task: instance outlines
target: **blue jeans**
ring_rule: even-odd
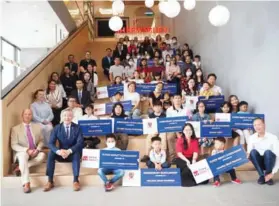
[[[155,168],[155,164],[151,161],[150,160],[148,161],[147,162],[146,164],[148,168]],[[165,163],[161,164],[161,167],[164,168],[169,168],[170,166],[171,165],[167,162],[163,162]]]
[[[225,173],[229,173],[231,177],[232,180],[235,180],[236,178],[236,174],[234,169],[228,171]],[[220,180],[219,175],[218,175],[214,177],[214,183],[216,181],[220,182]]]
[[[100,177],[104,182],[105,183],[109,182],[113,184],[114,183],[116,182],[124,176],[124,170],[120,169],[111,169],[99,168],[98,170],[98,174]],[[114,174],[113,178],[109,180],[107,179],[106,175],[108,175],[109,174]]]
[[[257,150],[253,149],[250,153],[250,159],[253,164],[255,167],[259,175],[259,176],[263,176],[271,173],[276,161],[276,156],[272,151],[268,150],[265,151],[263,156],[261,156]],[[265,174],[264,172],[265,170]]]

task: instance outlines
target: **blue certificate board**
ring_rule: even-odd
[[[231,113],[231,118],[232,128],[239,129],[254,129],[253,124],[253,122],[255,118],[259,118],[263,119],[265,118],[264,114],[249,114],[233,113],[232,115]]]
[[[225,137],[230,137],[232,136],[232,132],[231,123],[229,122],[219,122],[207,123],[201,122],[201,136],[204,137],[211,138],[215,138],[220,136]]]
[[[124,109],[124,111],[130,111],[132,108],[132,104],[130,100],[126,101],[122,101],[118,103],[121,103],[123,105]],[[116,102],[115,103],[111,102],[110,103],[106,103],[105,108],[105,113],[108,114],[112,113],[112,109],[114,105]]]
[[[82,130],[83,135],[88,136],[99,136],[108,134],[112,133],[112,121],[110,120],[79,120],[78,123]]]
[[[168,169],[163,169],[160,171],[153,169],[141,169],[141,185],[142,187],[146,186],[147,187],[156,186],[160,186],[160,187],[164,186],[168,187],[167,186],[171,187],[172,186],[181,186],[181,182],[180,169],[174,168],[170,168]]]
[[[187,116],[182,116],[184,117],[177,117],[159,118],[157,120],[158,131],[159,133],[172,132],[181,132],[183,128],[183,127],[188,119]]]
[[[224,151],[224,152],[216,154],[207,158],[207,161],[213,175],[214,176],[222,174],[236,167],[238,167],[244,164],[249,162],[249,160],[247,158],[246,153],[241,145],[237,145],[239,146],[236,146]]]
[[[110,85],[112,86],[107,86],[108,94],[109,98],[110,97],[114,96],[116,92],[120,92],[123,93],[124,87],[123,85]]]
[[[206,97],[202,96],[200,96],[199,99],[199,101],[205,102],[204,103],[206,107],[206,110],[218,110],[220,107],[223,102],[224,104],[224,96],[211,96],[207,99]]]
[[[137,170],[139,167],[139,152],[137,151],[125,151],[105,150],[100,150],[100,168],[113,169],[133,170]]]
[[[119,133],[134,134],[139,135],[143,134],[143,124],[142,119],[120,119],[116,118],[114,122],[114,131],[115,133]]]

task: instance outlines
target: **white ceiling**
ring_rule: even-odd
[[[56,32],[55,25],[57,25],[58,31],[58,42],[60,39],[60,28],[63,34],[68,35],[67,31],[62,23],[47,1],[43,0],[39,1],[8,1],[10,2],[0,0],[0,4],[2,4],[2,11],[0,11],[0,15],[2,15],[2,36],[14,44],[21,48],[53,48],[56,44]]]

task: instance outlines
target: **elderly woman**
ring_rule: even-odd
[[[128,93],[127,91],[124,95],[124,101],[126,101],[130,100],[132,103],[132,110],[129,112],[127,112],[128,116],[132,117],[133,119],[137,119],[141,118],[141,113],[139,108],[140,106],[140,97],[139,93],[136,92],[136,83],[132,81],[128,83]]]
[[[34,101],[31,105],[31,109],[33,114],[33,121],[41,124],[42,131],[44,138],[44,145],[47,146],[49,142],[50,136],[50,134],[53,128],[51,121],[53,120],[54,116],[52,110],[50,106],[46,101],[45,98],[45,94],[44,90],[40,89],[36,90],[33,96]]]

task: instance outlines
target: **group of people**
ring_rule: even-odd
[[[212,72],[205,77],[202,68],[200,55],[194,55],[188,44],[181,45],[176,38],[166,34],[163,39],[159,34],[155,40],[146,37],[142,43],[136,38],[129,40],[129,36],[118,40],[115,50],[106,49],[107,54],[102,60],[103,73],[108,77],[110,84],[127,86],[127,93],[117,92],[109,99],[114,103],[111,114],[106,118],[146,118],[142,102],[148,100],[148,118],[155,118],[187,116],[191,121],[200,121],[207,122],[220,121],[216,117],[218,113],[249,113],[248,102],[240,101],[236,95],[232,95],[216,110],[207,109],[202,101],[195,103],[188,97],[199,96],[209,97],[222,95],[222,89],[216,85],[217,76]],[[74,56],[70,54],[61,76],[55,72],[50,75],[47,90],[39,89],[33,93],[34,100],[29,109],[25,109],[22,114],[23,123],[12,128],[11,139],[11,145],[15,155],[14,173],[21,175],[24,192],[29,193],[31,190],[29,176],[29,167],[42,163],[46,156],[43,152],[43,147],[48,147],[47,170],[48,181],[43,191],[50,191],[54,186],[55,161],[72,162],[74,175],[73,186],[75,191],[80,190],[79,178],[80,162],[83,148],[99,149],[100,137],[88,137],[83,135],[78,124],[78,120],[95,120],[100,118],[94,114],[94,106],[96,98],[96,88],[98,84],[97,65],[90,52],[86,52],[85,59],[81,61],[79,65],[75,63]],[[170,167],[174,163],[181,171],[182,186],[192,186],[197,185],[189,168],[190,165],[207,156],[223,152],[229,137],[218,137],[211,139],[204,137],[197,137],[192,123],[186,123],[182,131],[177,132],[146,135],[146,151],[141,161],[146,162],[147,167],[159,170]],[[233,147],[241,143],[247,150],[247,155],[257,170],[259,175],[258,184],[273,184],[273,176],[279,168],[279,141],[277,137],[265,131],[265,124],[263,119],[254,119],[254,131],[248,130],[232,129]],[[117,133],[106,135],[107,150],[126,150],[129,143],[129,134]],[[98,174],[104,182],[106,191],[112,190],[114,183],[124,175],[124,171],[100,168]],[[147,96],[136,93],[136,86],[141,83],[157,84],[154,90]],[[164,83],[175,83],[177,90],[176,94],[163,93]],[[121,101],[130,100],[133,108],[129,111],[125,111]],[[234,170],[229,170],[233,183],[241,184]],[[216,176],[214,180],[214,186],[220,186],[220,179]],[[106,175],[112,173],[116,176],[109,180]]]

